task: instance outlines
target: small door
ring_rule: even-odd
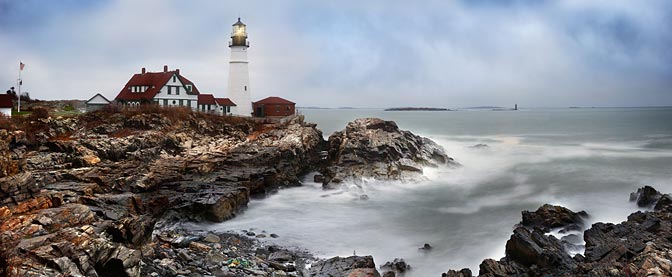
[[[263,111],[263,107],[257,107],[256,110],[255,116],[259,117],[263,117],[264,115]]]

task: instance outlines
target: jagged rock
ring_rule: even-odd
[[[156,222],[156,219],[146,215],[139,216],[129,216],[121,219],[107,228],[105,231],[111,235],[114,242],[127,243],[133,245],[140,245],[150,238]]]
[[[336,257],[314,263],[304,276],[314,276],[335,277],[339,276],[360,277],[366,277],[370,276],[379,277],[380,273],[376,269],[372,256],[351,256],[349,257]]]
[[[402,273],[406,272],[406,271],[411,269],[411,266],[407,264],[404,260],[399,258],[395,258],[392,262],[386,262],[383,266],[382,264],[381,269],[388,269],[395,272]]]
[[[411,181],[421,179],[424,166],[435,167],[441,165],[456,164],[453,159],[447,156],[442,147],[429,139],[417,136],[408,131],[401,131],[393,121],[386,121],[375,118],[365,118],[350,122],[343,131],[336,132],[329,137],[329,147],[328,156],[329,166],[323,170],[324,179],[323,183],[327,188],[329,183],[337,183],[350,179],[357,181],[367,177],[385,180],[396,180]]]
[[[663,210],[667,210],[668,212],[672,212],[672,197],[670,194],[666,194],[661,196],[661,197],[657,202],[654,207],[654,210],[659,211]]]
[[[631,213],[627,221],[618,224],[604,223],[594,223],[591,228],[584,231],[585,250],[584,255],[577,255],[572,258],[564,252],[562,242],[554,237],[545,235],[542,229],[575,222],[578,214],[561,207],[545,206],[533,213],[527,212],[527,218],[522,226],[515,229],[513,234],[506,244],[506,256],[499,261],[487,259],[480,264],[478,276],[613,276],[672,276],[672,242],[668,239],[672,237],[672,195],[653,193],[653,189],[642,188],[631,195],[638,195],[633,199],[638,199],[640,195],[647,195],[645,199],[658,199],[657,202],[645,201],[645,205],[657,207],[652,211]],[[462,276],[454,270],[448,272],[444,276]],[[563,238],[566,242],[570,237]]]
[[[576,267],[576,263],[565,251],[560,241],[556,238],[552,236],[547,236],[538,230],[533,230],[531,233],[527,228],[520,227],[515,229],[513,234],[506,244],[506,257],[512,261],[528,267],[534,265],[541,269],[547,269],[551,268],[560,269],[572,269]]]
[[[637,190],[637,191],[630,194],[630,201],[635,201],[639,207],[653,207],[660,198],[661,198],[662,194],[650,186],[645,186]]]
[[[585,221],[588,217],[588,215],[585,211],[575,212],[563,207],[546,204],[534,211],[535,212],[525,211],[522,212],[522,225],[529,228],[538,228],[544,232],[549,232],[551,229],[562,228],[562,231],[577,230],[579,231],[585,229]]]
[[[470,269],[466,268],[464,268],[459,271],[454,270],[450,270],[446,273],[444,273],[443,272],[442,277],[472,277],[472,273]]]
[[[432,246],[428,243],[426,243],[423,245],[424,246],[418,249],[428,251],[432,249]]]

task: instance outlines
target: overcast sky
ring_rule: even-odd
[[[488,105],[511,106],[515,103],[530,107],[672,105],[672,1],[577,0],[555,1],[548,0],[380,1],[210,1],[132,0],[105,1],[63,0],[59,1],[21,0],[0,0],[0,85],[3,91],[16,83],[19,59],[26,64],[23,89],[37,99],[89,99],[96,91],[113,99],[131,76],[145,66],[150,71],[160,71],[165,63],[171,69],[180,68],[182,74],[193,81],[201,92],[226,97],[229,52],[228,43],[232,25],[239,15],[248,26],[251,88],[253,101],[273,94],[292,100],[300,106],[337,107],[341,106],[370,107],[410,106],[457,107]]]

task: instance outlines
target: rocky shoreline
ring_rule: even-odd
[[[251,196],[262,195],[279,187],[300,185],[300,178],[312,170],[330,176],[334,166],[342,166],[343,158],[337,161],[320,154],[335,151],[314,124],[306,123],[298,116],[273,123],[230,117],[222,117],[179,109],[142,107],[137,110],[104,110],[71,117],[51,118],[45,112],[3,123],[0,136],[0,276],[328,276],[338,276],[347,272],[368,276],[379,275],[371,257],[335,258],[323,261],[316,260],[308,254],[261,244],[243,234],[198,233],[178,227],[181,222],[223,221],[233,217],[246,206]],[[377,177],[395,179],[407,171],[420,176],[419,166],[446,164],[450,159],[432,142],[398,129],[394,123],[375,119],[364,119],[351,124],[363,133],[358,135],[352,130],[346,131],[359,138],[367,137],[372,140],[352,140],[345,149],[369,152],[358,168],[360,176],[374,176],[380,168],[389,168],[394,174]],[[374,143],[382,138],[393,147]],[[356,157],[358,152],[343,150],[351,157]],[[412,166],[402,167],[399,159]],[[379,148],[370,150],[372,144]]]
[[[401,258],[377,267],[371,256],[334,257],[330,259],[317,259],[307,252],[273,246],[274,234],[256,230],[227,233],[199,231],[182,227],[183,222],[220,222],[232,218],[245,207],[251,197],[262,196],[281,187],[300,185],[300,179],[309,172],[318,172],[315,178],[327,190],[347,181],[357,183],[370,179],[415,182],[424,179],[423,167],[460,166],[438,145],[430,140],[399,129],[394,122],[371,118],[355,120],[325,141],[320,130],[299,116],[273,123],[196,113],[186,110],[145,107],[138,110],[104,110],[72,117],[52,118],[47,115],[22,118],[0,128],[0,276],[382,276],[402,275],[411,268]],[[525,211],[506,246],[506,256],[498,261],[487,259],[480,266],[478,276],[638,276],[671,274],[672,198],[646,186],[630,197],[648,211],[634,213],[622,224],[586,224],[589,213],[572,211],[562,207],[545,205],[532,212]],[[471,269],[449,270],[444,276],[472,276]],[[421,249],[429,252],[430,244]]]
[[[487,259],[480,264],[477,276],[487,277],[498,276],[672,276],[672,195],[661,193],[646,185],[630,195],[630,201],[636,202],[639,207],[649,210],[631,213],[625,221],[619,224],[605,223],[594,223],[588,229],[584,222],[588,215],[585,211],[575,212],[560,206],[544,205],[534,212],[522,211],[522,221],[514,230],[506,245],[505,257],[499,260]],[[449,270],[443,277],[473,277],[471,269],[466,268],[461,270]],[[585,242],[585,250],[580,254],[570,255],[577,245]],[[582,238],[578,239],[571,231],[582,232]],[[557,231],[558,235],[548,235],[551,230]]]

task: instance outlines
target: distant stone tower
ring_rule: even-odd
[[[237,22],[233,24],[233,28],[229,45],[231,50],[230,63],[228,82],[228,94],[230,99],[237,105],[235,111],[232,111],[233,114],[243,116],[252,116],[252,109],[249,79],[247,52],[249,45],[247,38],[246,25],[238,18]]]

